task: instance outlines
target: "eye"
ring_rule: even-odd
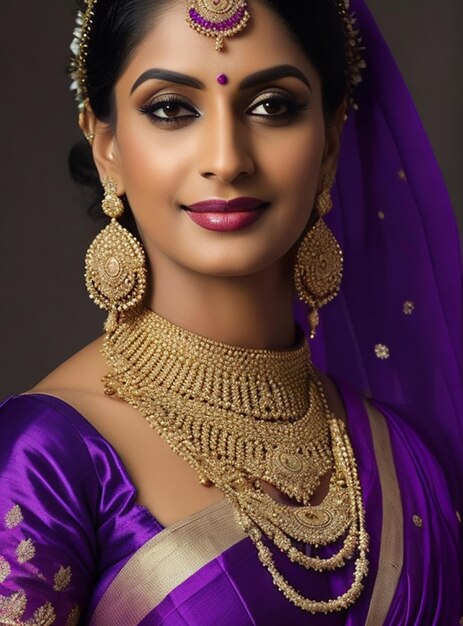
[[[152,115],[161,119],[169,119],[188,116],[192,115],[192,111],[183,106],[179,103],[174,101],[175,102],[166,103],[159,105],[151,110]]]
[[[194,107],[190,103],[178,98],[171,96],[167,96],[159,98],[144,105],[139,108],[140,112],[149,116],[154,124],[183,124],[192,119],[200,116]]]
[[[290,117],[294,115],[299,111],[304,109],[306,105],[301,105],[293,98],[291,96],[278,93],[273,93],[269,94],[264,94],[257,99],[247,110],[247,113],[254,116],[264,118],[274,118],[278,119]]]

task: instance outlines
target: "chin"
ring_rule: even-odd
[[[258,255],[255,247],[253,251],[245,252],[236,251],[226,255],[217,255],[214,259],[210,256],[206,259],[198,259],[196,263],[191,263],[189,266],[191,270],[206,275],[219,278],[237,278],[250,277],[271,269],[283,264],[288,256],[288,251],[285,251],[280,254],[275,254],[275,251],[263,251]]]

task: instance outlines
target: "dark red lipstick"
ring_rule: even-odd
[[[196,203],[185,207],[187,213],[194,222],[205,229],[220,232],[227,232],[239,230],[248,226],[256,222],[269,204],[261,199],[245,197],[240,197],[228,201],[217,199],[212,199]]]

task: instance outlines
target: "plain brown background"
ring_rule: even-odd
[[[0,41],[0,80],[1,88],[0,121],[0,282],[2,295],[0,313],[0,397],[27,389],[67,357],[101,333],[103,316],[87,297],[83,280],[83,257],[98,227],[86,216],[86,201],[82,191],[71,182],[67,170],[68,149],[80,136],[76,123],[76,108],[68,90],[68,81],[65,71],[75,14],[73,0],[36,1],[0,0],[0,22],[3,26]],[[368,0],[391,47],[414,97],[444,173],[459,219],[463,224],[463,87],[462,0]]]

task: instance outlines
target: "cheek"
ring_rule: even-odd
[[[277,189],[279,199],[287,217],[291,216],[295,228],[303,229],[308,221],[316,196],[325,143],[325,137],[323,120],[316,119],[311,125],[302,127],[275,146],[272,159],[268,150],[267,156],[263,155],[267,162],[268,175],[272,185]]]
[[[169,206],[173,200],[172,192],[175,188],[179,169],[178,151],[168,150],[158,138],[154,139],[151,132],[137,132],[132,129],[125,129],[122,125],[118,130],[118,160],[121,174],[124,181],[125,189],[128,199],[136,214],[151,211],[154,207],[167,202]]]
[[[323,156],[324,144],[324,137],[323,124],[315,124],[307,130],[301,131],[296,137],[293,144],[287,146],[287,148],[281,159],[282,176],[284,174],[291,183],[295,193],[306,193],[316,187],[320,168]]]

